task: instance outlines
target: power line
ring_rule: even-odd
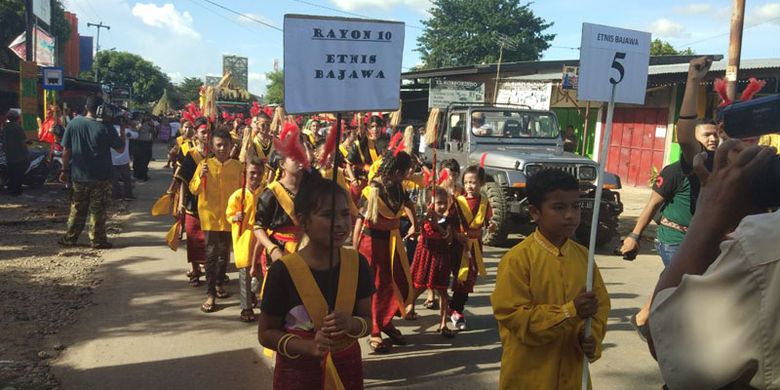
[[[727,33],[722,33],[698,40],[690,42],[685,44],[679,45],[679,47],[688,47],[691,45],[722,37],[730,34],[730,32],[725,32]],[[780,16],[779,17],[773,18],[767,20],[744,27],[743,31],[747,29],[755,27],[771,22],[775,21],[780,20]]]
[[[206,6],[194,0],[189,0],[194,4],[211,13],[231,23],[235,23],[236,21],[222,14],[217,12]],[[258,30],[251,29],[245,25],[239,22],[238,25],[242,28],[251,33],[255,34]]]
[[[291,0],[293,1],[315,7],[332,11],[340,13],[347,15],[354,16],[367,19],[376,19],[369,16],[347,11],[342,10],[335,8],[319,4],[314,3],[304,0]],[[425,28],[420,26],[405,23],[405,26],[412,28],[421,30],[425,30]]]
[[[202,0],[222,9],[255,22],[264,25],[268,27],[279,31],[283,31],[283,29],[249,15],[236,11],[232,9],[210,0]]]

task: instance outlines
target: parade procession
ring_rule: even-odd
[[[43,389],[551,389],[779,389],[780,381],[780,61],[770,37],[780,32],[780,3],[713,0],[712,4],[663,1],[619,10],[609,2],[433,0],[424,1],[286,0],[263,4],[246,1],[10,0],[1,3],[3,50],[0,61],[0,190],[0,390]]]

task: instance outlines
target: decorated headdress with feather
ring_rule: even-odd
[[[186,106],[186,110],[182,110],[182,117],[186,121],[188,121],[194,125],[197,118],[202,116],[201,110],[197,107],[195,103],[190,103]]]
[[[305,149],[300,140],[300,129],[293,123],[286,123],[281,131],[279,139],[274,139],[274,146],[276,150],[284,156],[292,159],[301,164],[306,169],[310,168],[310,162],[306,155]]]
[[[334,122],[331,127],[328,133],[323,152],[320,158],[319,163],[320,167],[326,166],[328,160],[335,150],[337,142],[337,123]]]
[[[756,79],[755,77],[751,77],[747,86],[740,97],[740,101],[747,101],[752,99],[756,93],[757,93],[766,85],[766,81]],[[715,79],[714,84],[714,90],[721,96],[722,101],[717,108],[722,108],[733,103],[733,101],[728,98],[727,89],[728,81],[725,79]]]
[[[388,147],[388,151],[392,153],[394,156],[405,149],[403,138],[403,132],[396,132],[392,137],[389,143]]]
[[[252,103],[252,107],[250,109],[250,117],[257,117],[260,113],[262,110],[257,101],[253,101]]]

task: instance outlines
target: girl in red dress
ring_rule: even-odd
[[[444,188],[436,187],[434,191],[433,202],[427,216],[422,225],[422,229],[415,253],[412,269],[413,283],[415,290],[415,298],[427,289],[438,292],[439,300],[440,320],[438,332],[448,339],[454,337],[455,333],[447,327],[448,299],[447,289],[449,285],[449,277],[451,270],[454,237],[457,225],[453,226],[451,218],[447,218],[447,212],[452,202],[449,194]]]

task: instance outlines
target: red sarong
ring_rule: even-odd
[[[298,244],[300,232],[300,228],[296,226],[292,226],[279,229],[270,233],[269,236],[272,240],[279,244],[283,254],[288,254],[292,252],[291,245],[295,245]],[[267,250],[263,250],[260,256],[261,268],[262,275],[264,276],[267,270],[270,265]]]
[[[204,233],[201,229],[199,218],[189,214],[185,214],[185,226],[187,249],[187,261],[190,263],[205,264],[205,238]]]
[[[389,232],[375,231],[377,233],[389,233],[387,238],[372,237],[364,233],[360,238],[359,247],[359,253],[367,259],[374,275],[374,279],[376,290],[372,300],[372,336],[380,336],[382,331],[388,329],[393,329],[392,320],[399,308],[397,299],[393,289],[393,279],[395,275],[395,282],[398,286],[402,297],[406,297],[408,293],[408,282],[405,278],[403,269],[400,261],[395,261],[395,273],[390,270],[391,265],[389,253],[390,247]],[[399,259],[400,255],[396,253],[395,258]]]
[[[277,352],[274,373],[273,389],[288,390],[313,390],[322,389],[323,369],[323,359],[305,356],[294,359],[288,359]],[[363,371],[361,350],[358,342],[355,342],[343,350],[332,353],[332,358],[345,389],[363,390]],[[291,331],[287,331],[311,340],[315,335],[310,332]]]

